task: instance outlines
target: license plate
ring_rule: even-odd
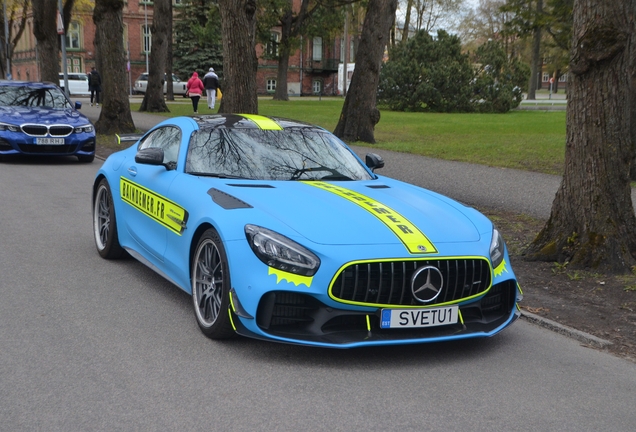
[[[64,138],[35,138],[35,143],[39,145],[63,145],[66,143],[65,142]]]
[[[458,306],[448,306],[442,307],[422,309],[383,309],[381,312],[381,328],[417,328],[439,326],[458,323]]]

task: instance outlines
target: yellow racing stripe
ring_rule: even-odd
[[[258,125],[260,129],[265,130],[282,130],[283,128],[277,123],[273,120],[269,118],[260,115],[248,114],[239,114],[243,117],[248,119],[252,121]]]
[[[325,182],[313,181],[307,181],[303,183],[325,190],[348,200],[366,210],[386,225],[402,242],[411,254],[430,254],[438,252],[430,240],[410,221],[394,210],[383,204],[357,192]]]

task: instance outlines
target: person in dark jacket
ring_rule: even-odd
[[[207,103],[209,109],[214,109],[215,107],[217,89],[219,88],[219,81],[218,76],[215,72],[213,67],[210,67],[208,73],[204,76],[203,81],[204,86],[206,90],[207,96]]]
[[[94,67],[92,67],[91,71],[88,75],[88,80],[90,95],[90,104],[92,107],[95,100],[96,106],[99,106],[100,100],[101,86],[102,80],[101,82],[101,77]]]

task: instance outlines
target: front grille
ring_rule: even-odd
[[[19,144],[18,146],[21,152],[28,154],[74,154],[77,149],[77,145],[46,145],[24,144]]]
[[[49,134],[52,136],[62,137],[70,135],[74,129],[73,127],[66,125],[55,125],[49,127]]]
[[[29,136],[44,137],[48,135],[58,137],[64,137],[69,135],[73,132],[74,128],[69,125],[54,125],[50,126],[34,124],[26,124],[21,126],[22,131]]]
[[[431,305],[453,301],[476,295],[487,290],[491,283],[491,275],[489,262],[484,259],[450,259],[442,260],[396,261],[359,263],[345,267],[337,276],[330,289],[330,293],[335,299],[353,303],[393,306],[422,306],[423,304],[412,297],[411,278],[415,270],[423,266],[432,266],[440,270],[444,281],[441,293],[435,300],[425,305]]]

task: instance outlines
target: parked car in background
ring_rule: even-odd
[[[86,95],[90,95],[88,83],[88,75],[85,73],[67,73],[68,88],[70,96]],[[64,74],[59,72],[59,85],[62,90],[65,90]]]
[[[76,156],[80,162],[90,162],[94,160],[96,139],[95,130],[89,119],[77,111],[81,106],[81,101],[73,104],[56,84],[50,83],[18,81],[0,81],[0,161],[14,155]]]
[[[136,94],[145,94],[147,88],[148,80],[148,73],[144,73],[139,76],[135,82],[133,92]],[[181,95],[185,97],[186,89],[186,85],[187,81],[181,81],[179,77],[173,74],[172,76],[173,90],[174,95]],[[167,84],[165,79],[164,84],[163,90],[164,94],[167,93]]]

